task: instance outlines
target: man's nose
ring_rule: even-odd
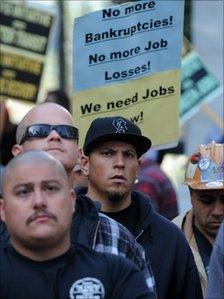
[[[44,193],[42,192],[43,191],[38,189],[34,191],[33,200],[33,204],[35,208],[46,207],[47,203]]]
[[[52,130],[48,136],[47,137],[48,141],[55,140],[61,140],[61,136],[60,135],[56,130]]]
[[[220,216],[218,217],[224,216],[224,205],[220,200],[216,200],[213,207],[212,214],[215,216]]]
[[[124,167],[124,158],[122,154],[123,153],[117,153],[117,155],[115,157],[115,166],[120,167]]]

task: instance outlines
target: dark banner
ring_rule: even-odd
[[[217,90],[220,85],[219,81],[217,79],[206,67],[196,52],[192,51],[191,53],[183,58],[182,65],[181,95],[180,116],[182,117],[184,116],[198,105],[212,97],[212,93]]]
[[[0,91],[2,95],[12,98],[19,99],[32,102],[36,102],[39,87],[43,68],[43,62],[39,60],[35,59],[31,59],[21,55],[7,53],[1,51],[0,56]]]
[[[53,20],[53,16],[46,12],[28,7],[27,5],[9,3],[5,1],[6,2],[1,2],[0,11],[0,43],[17,48],[24,49],[38,54],[45,55],[51,27]]]

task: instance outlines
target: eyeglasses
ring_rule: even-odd
[[[208,194],[202,194],[204,195],[200,195],[198,198],[198,200],[202,202],[202,203],[206,205],[210,205],[216,201],[217,198],[218,200],[218,197],[223,205],[224,203],[224,195],[216,196],[215,196]]]
[[[27,127],[25,132],[21,140],[20,144],[24,143],[27,139],[34,138],[44,138],[48,136],[52,130],[54,130],[63,138],[67,139],[76,140],[78,141],[78,129],[72,126],[66,125],[58,125],[40,124],[35,124]]]

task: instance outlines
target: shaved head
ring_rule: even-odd
[[[74,124],[72,116],[68,110],[61,106],[55,103],[43,103],[36,106],[29,111],[24,117],[19,124],[17,128],[16,137],[16,142],[18,143],[13,146],[12,151],[13,155],[16,156],[23,152],[26,152],[32,150],[42,150],[49,153],[61,162],[69,176],[73,169],[77,159],[78,151],[78,140],[76,139],[63,138],[56,130],[52,129],[47,136],[41,137],[35,137],[23,139],[25,133],[27,128],[32,125],[42,124],[46,124],[52,126],[70,126],[74,127]]]
[[[43,103],[36,106],[31,109],[23,118],[18,125],[16,133],[16,140],[17,144],[20,144],[22,138],[26,130],[26,129],[29,125],[37,123],[36,118],[40,118],[39,124],[40,123],[48,123],[48,119],[47,118],[49,114],[53,114],[58,111],[62,113],[66,116],[69,125],[74,125],[73,119],[71,114],[66,109],[59,105],[55,103],[46,102],[48,103]]]
[[[0,200],[0,214],[1,220],[5,222],[7,228],[10,234],[10,241],[12,245],[18,252],[27,257],[36,260],[46,260],[60,255],[66,251],[70,245],[70,228],[73,214],[75,207],[75,199],[74,190],[69,188],[69,184],[67,174],[60,161],[51,155],[43,151],[27,151],[17,156],[11,160],[6,167],[3,176],[3,199]]]
[[[2,185],[3,197],[4,199],[4,191],[7,184],[7,183],[11,181],[16,174],[16,170],[18,166],[25,165],[32,165],[34,169],[36,165],[44,164],[50,166],[48,167],[52,167],[55,171],[59,173],[62,178],[66,181],[68,181],[67,173],[66,172],[63,166],[60,161],[56,159],[52,156],[45,152],[41,151],[28,151],[17,156],[10,160],[3,172]],[[29,176],[29,174],[26,175]]]

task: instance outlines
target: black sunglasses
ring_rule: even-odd
[[[67,139],[76,140],[78,141],[78,129],[72,126],[66,125],[58,125],[40,124],[35,124],[27,127],[25,132],[20,142],[20,144],[24,143],[27,139],[34,138],[44,138],[48,136],[52,130],[54,130],[63,138]]]
[[[200,195],[199,199],[198,197],[199,201],[200,201],[204,204],[206,205],[210,205],[215,202],[217,198],[219,198],[222,204],[224,204],[224,195],[216,196],[218,197],[209,194],[202,194],[204,195]]]

